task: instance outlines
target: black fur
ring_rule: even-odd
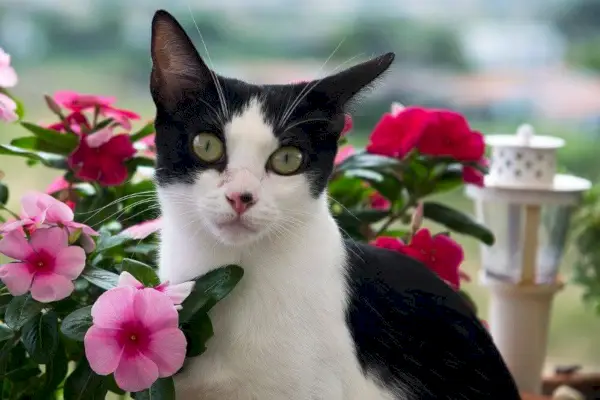
[[[396,387],[408,394],[410,400],[446,399],[451,400],[481,400],[485,399],[516,400],[520,398],[514,382],[488,333],[462,298],[444,282],[418,262],[399,253],[359,243],[347,242],[349,258],[348,275],[348,286],[351,297],[347,312],[347,321],[356,345],[357,356],[364,371],[380,378],[386,386]]]

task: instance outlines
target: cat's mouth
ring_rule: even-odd
[[[246,222],[239,218],[224,222],[218,223],[217,225],[219,229],[228,231],[234,233],[238,234],[247,233],[256,233],[257,229],[250,224]]]

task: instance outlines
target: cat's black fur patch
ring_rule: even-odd
[[[399,253],[365,244],[346,241],[349,258],[347,274],[350,299],[347,311],[347,322],[355,342],[357,355],[364,372],[379,377],[387,387],[395,387],[408,395],[410,400],[478,400],[489,399],[516,400],[520,399],[516,386],[490,336],[463,299],[450,287],[417,261]]]

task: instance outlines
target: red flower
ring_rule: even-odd
[[[377,247],[400,252],[403,252],[403,250],[406,246],[400,239],[395,237],[380,236],[370,243]]]
[[[107,186],[119,185],[127,178],[128,172],[124,162],[134,156],[136,151],[133,146],[128,135],[126,134],[113,135],[111,129],[105,129],[90,135],[84,136],[80,141],[78,148],[70,155],[68,160],[70,167],[74,169],[77,177],[86,180],[93,181],[97,181],[101,184]]]
[[[80,94],[72,91],[60,91],[55,93],[53,99],[57,104],[74,112],[80,112],[91,109],[98,108],[100,115],[110,118],[128,130],[131,129],[131,120],[136,120],[141,119],[139,115],[131,111],[116,108],[111,105],[117,100],[113,97]]]
[[[474,167],[468,166],[464,166],[462,172],[463,182],[467,183],[482,187],[484,186],[484,174],[478,169]],[[484,167],[489,167],[489,161],[483,157],[482,159],[478,161],[478,164]]]
[[[90,130],[91,127],[85,115],[78,111],[75,111],[65,117],[65,122],[59,122],[48,126],[48,130],[49,129],[55,130],[61,132],[66,132],[67,130],[66,123],[68,126],[73,132],[78,133],[82,133],[82,126],[84,129],[84,131]]]
[[[347,145],[338,149],[338,151],[334,160],[334,165],[338,165],[340,164],[349,157],[355,154],[356,152],[353,146],[349,145]]]
[[[375,127],[370,137],[370,141],[366,149],[369,153],[393,157],[402,158],[411,150],[416,146],[428,125],[430,117],[430,112],[422,108],[414,107],[410,107],[393,113],[385,113]]]
[[[372,209],[379,210],[387,210],[391,207],[391,202],[385,197],[378,192],[373,192],[375,193],[370,194],[369,198],[370,206]]]
[[[460,114],[445,110],[432,110],[419,107],[400,108],[395,107],[393,112],[384,114],[376,126],[371,135],[367,151],[371,153],[394,157],[402,158],[410,151],[416,147],[422,155],[439,156],[448,156],[463,162],[480,160],[484,156],[485,146],[483,134],[471,130],[466,119]]]
[[[425,155],[440,156],[449,156],[459,161],[478,161],[483,157],[485,150],[485,142],[482,134],[471,130],[466,119],[461,115],[452,111],[440,110],[430,111],[430,118],[426,128],[421,137],[417,146],[420,153]]]
[[[345,136],[353,127],[353,121],[351,115],[347,114],[345,114],[345,117],[344,126],[341,133],[341,136]]]
[[[439,276],[443,280],[457,290],[459,290],[461,274],[459,271],[460,266],[464,258],[464,254],[462,248],[448,236],[439,234],[432,237],[428,229],[424,228],[418,231],[413,237],[408,245],[403,244],[399,239],[390,237],[378,237],[373,243],[375,246],[397,251],[407,255],[420,261]]]

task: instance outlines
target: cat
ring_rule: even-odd
[[[178,400],[386,400],[409,399],[520,399],[515,384],[485,328],[458,294],[420,263],[401,254],[344,239],[329,210],[326,186],[332,170],[347,105],[391,67],[395,54],[386,54],[314,82],[277,85],[256,85],[217,75],[208,67],[179,23],[167,11],[159,10],[152,20],[150,91],[156,107],[157,190],[163,219],[159,261],[160,278],[175,283],[193,279],[219,266],[236,263],[245,269],[244,277],[232,293],[210,311],[215,335],[208,343],[206,352],[190,361],[175,379]]]

